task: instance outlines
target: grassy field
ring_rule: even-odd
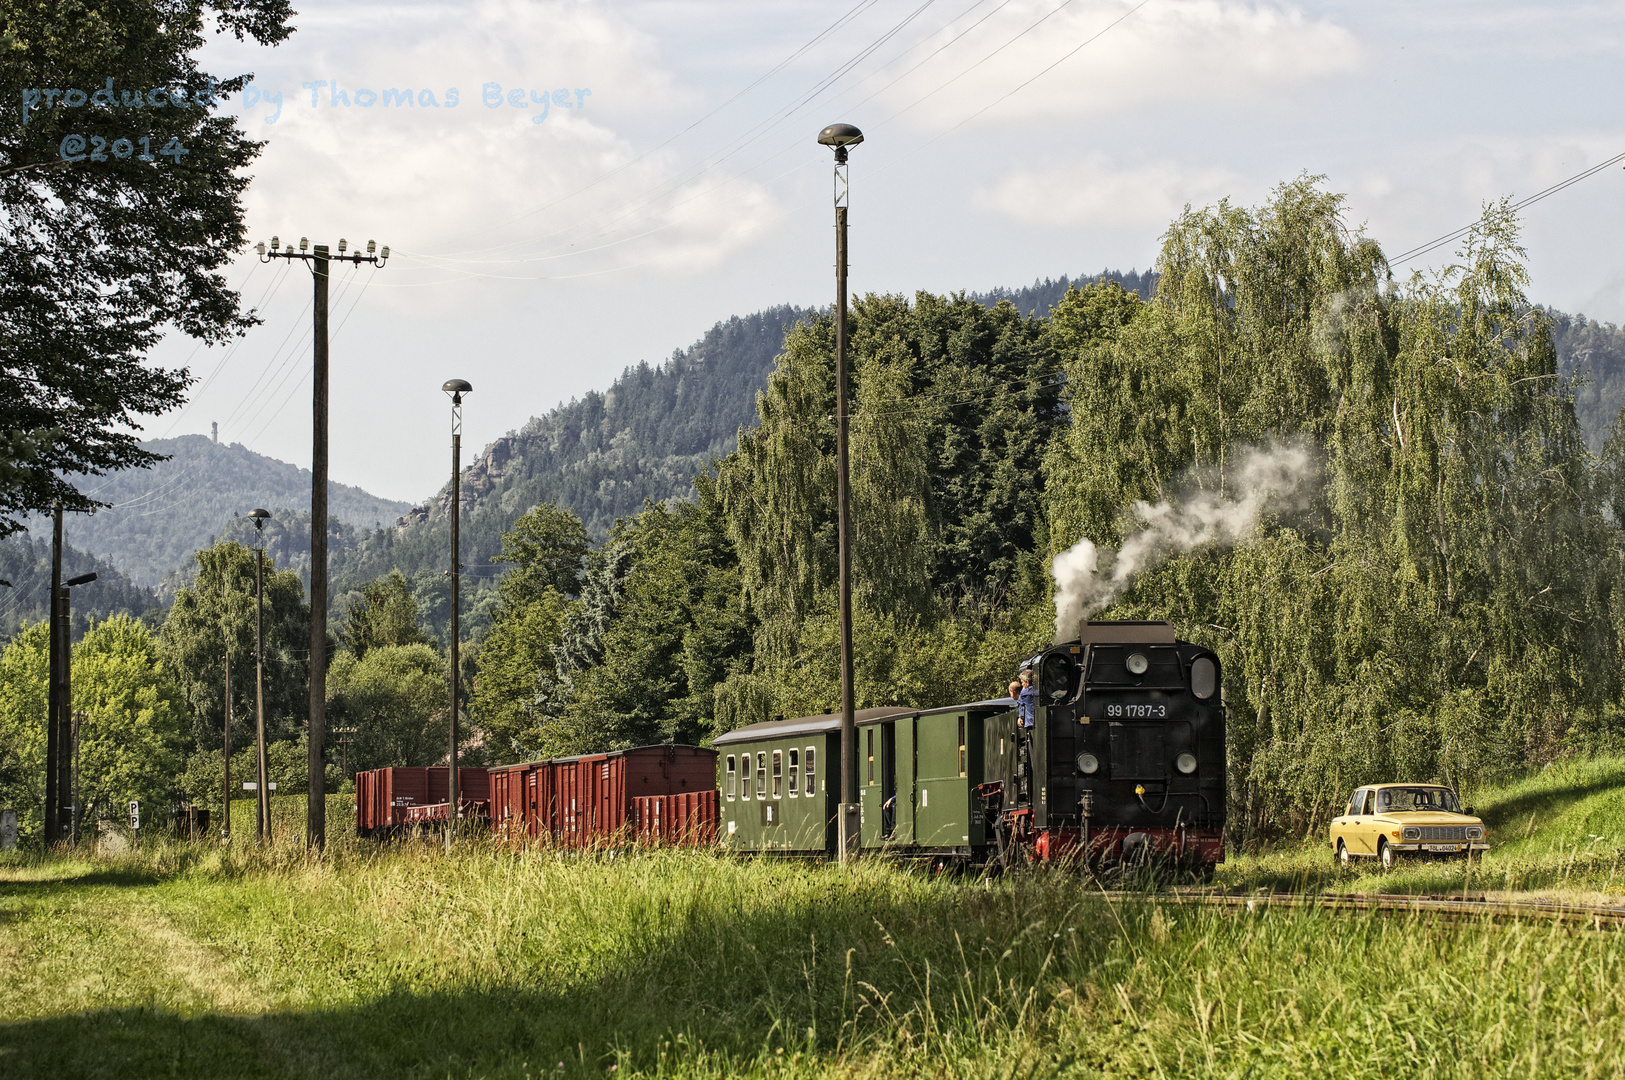
[[[375,847],[344,840],[313,862],[293,842],[265,851],[175,844],[114,861],[11,857],[0,869],[0,1077],[373,1077],[780,1076],[1435,1077],[1616,1076],[1625,1071],[1625,938],[1543,925],[1450,924],[1424,917],[1185,907],[1157,894],[1117,901],[1079,877],[1037,871],[995,881],[931,879],[871,861],[852,871],[667,851],[579,857],[467,843],[450,859],[426,845]],[[1597,762],[1473,796],[1500,836],[1520,824],[1478,872],[1519,889],[1614,891],[1624,763]],[[1343,891],[1437,886],[1452,871],[1433,867],[1339,878],[1326,854],[1306,848],[1233,861],[1223,877],[1235,889],[1291,882]]]

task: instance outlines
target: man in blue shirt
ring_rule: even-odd
[[[1017,701],[1018,718],[1023,728],[1029,732],[1034,726],[1036,702],[1038,698],[1033,669],[1027,668],[1020,673],[1021,688]]]

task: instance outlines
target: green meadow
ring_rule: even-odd
[[[120,858],[11,856],[0,867],[0,1077],[727,1077],[731,1076],[1174,1077],[1578,1077],[1625,1073],[1625,950],[1617,934],[1530,923],[1449,922],[1425,916],[1183,906],[1153,891],[1122,899],[1082,876],[1038,870],[993,880],[933,878],[875,860],[847,869],[662,850],[573,855],[466,841],[449,858],[430,843],[372,844],[337,838],[320,861],[306,857],[291,823],[271,849],[163,843]],[[1490,822],[1496,849],[1467,875],[1458,864],[1417,864],[1388,875],[1335,872],[1328,851],[1303,843],[1232,859],[1220,877],[1227,888],[1438,892],[1467,887],[1512,895],[1618,894],[1625,825],[1625,759],[1569,764],[1469,796]]]

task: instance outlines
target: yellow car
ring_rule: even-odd
[[[1384,869],[1391,869],[1399,856],[1417,854],[1434,857],[1467,856],[1489,850],[1484,823],[1468,808],[1463,811],[1453,790],[1442,786],[1410,784],[1380,784],[1355,789],[1343,814],[1331,820],[1330,843],[1338,863],[1347,868],[1356,858],[1377,858]]]

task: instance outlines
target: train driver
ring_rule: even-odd
[[[1018,698],[1018,717],[1023,728],[1029,731],[1033,728],[1035,721],[1035,710],[1038,693],[1034,669],[1026,668],[1020,672],[1020,688]]]

